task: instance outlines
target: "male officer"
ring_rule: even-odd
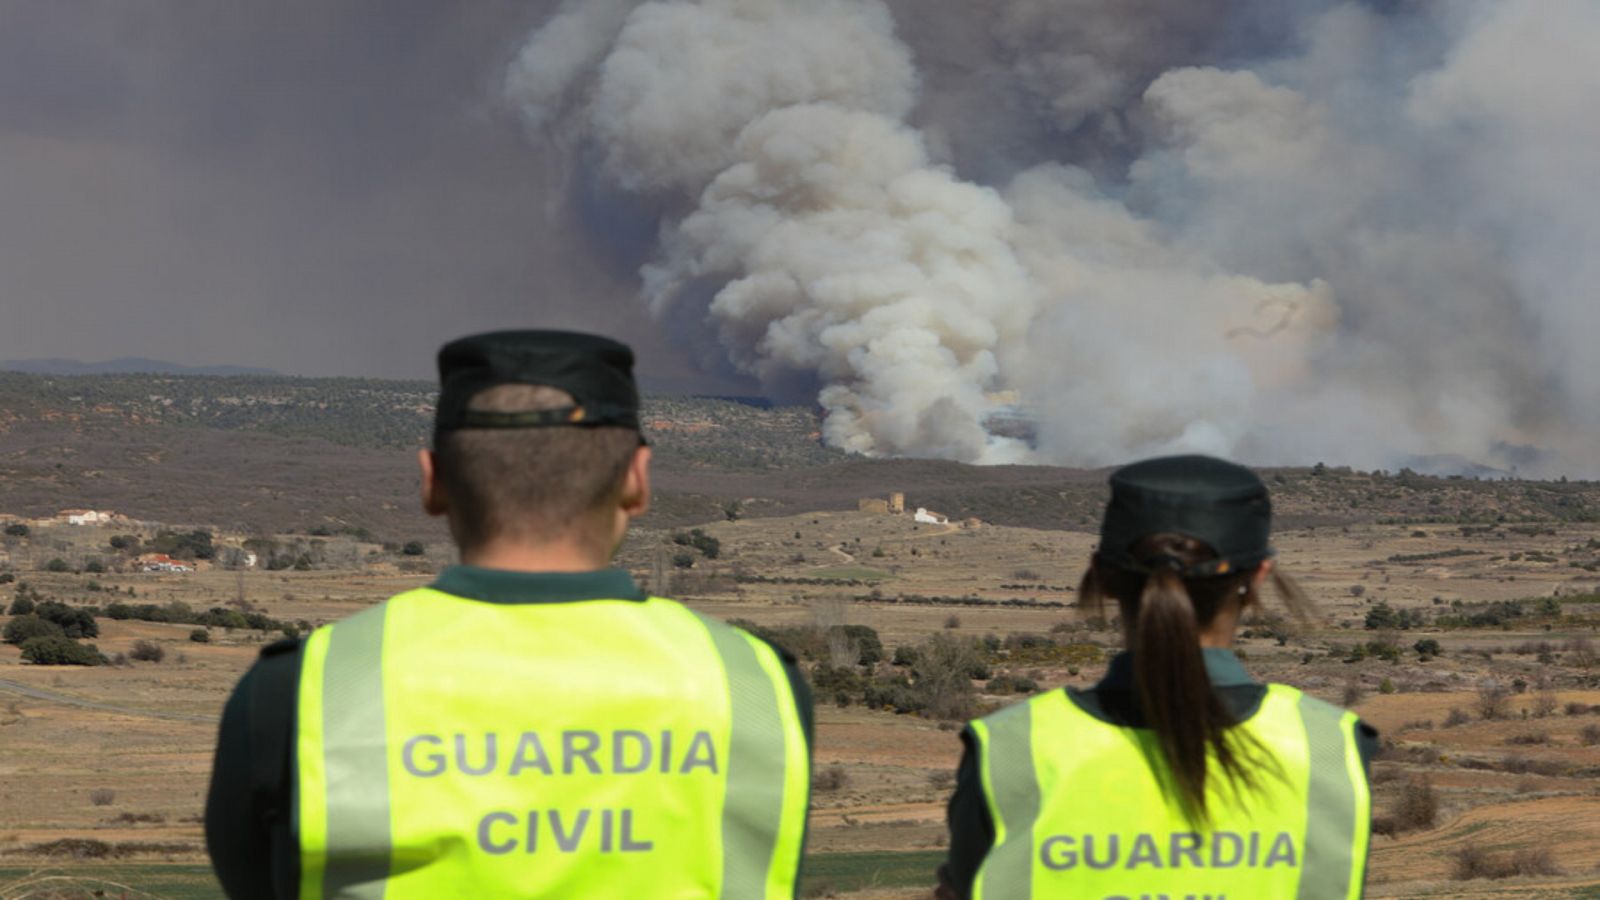
[[[223,887],[232,898],[647,897],[789,898],[794,893],[809,793],[810,696],[790,656],[745,633],[640,591],[625,571],[607,568],[631,520],[648,509],[650,449],[641,438],[630,348],[602,337],[552,330],[477,335],[447,344],[439,354],[441,385],[433,449],[420,452],[423,507],[447,518],[462,559],[426,588],[409,591],[295,642],[270,646],[237,687],[225,709],[206,813],[207,845]]]

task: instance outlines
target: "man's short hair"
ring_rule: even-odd
[[[501,536],[548,541],[589,526],[591,516],[619,498],[627,468],[641,442],[635,429],[614,426],[523,429],[459,429],[440,434],[437,444],[437,474],[449,498],[451,527],[459,544],[470,547]],[[572,407],[574,400],[566,391],[539,385],[504,384],[478,392],[468,402],[468,410],[491,412],[526,412]]]

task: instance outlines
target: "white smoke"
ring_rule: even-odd
[[[1204,450],[1267,464],[1328,460],[1384,467],[1434,455],[1579,474],[1600,470],[1600,363],[1587,347],[1600,332],[1600,214],[1589,199],[1600,185],[1600,117],[1591,114],[1600,79],[1584,50],[1600,45],[1600,8],[1587,0],[1502,0],[1376,8],[1332,0],[979,0],[947,6],[873,0],[592,0],[569,3],[529,40],[507,78],[507,93],[537,133],[558,134],[620,188],[652,197],[668,210],[656,258],[642,270],[644,295],[658,317],[702,319],[734,365],[771,386],[815,383],[829,443],[863,453],[1102,464],[1159,451]],[[984,421],[1017,398],[1040,418],[1036,450],[988,434]]]

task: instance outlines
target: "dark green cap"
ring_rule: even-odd
[[[1111,495],[1102,526],[1098,559],[1117,568],[1137,572],[1148,571],[1157,561],[1135,559],[1131,551],[1139,540],[1157,533],[1176,533],[1202,541],[1216,551],[1219,558],[1186,568],[1175,566],[1184,577],[1210,577],[1253,567],[1274,554],[1269,544],[1271,507],[1266,486],[1249,468],[1208,456],[1188,455],[1149,459],[1120,468],[1110,477]]]
[[[436,414],[435,435],[455,429],[619,426],[639,430],[639,396],[632,372],[634,354],[627,345],[599,335],[555,330],[515,330],[466,336],[443,346],[438,355],[441,390]],[[561,409],[520,412],[494,412],[469,409],[471,398],[483,391],[504,384],[540,385],[559,389],[573,396],[575,405]]]

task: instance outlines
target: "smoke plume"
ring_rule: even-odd
[[[1587,347],[1600,332],[1600,215],[1590,199],[1600,187],[1599,76],[1584,50],[1600,44],[1600,8],[1584,0],[1485,0],[1452,4],[1310,0],[988,0],[938,5],[905,0],[571,0],[531,36],[506,77],[506,93],[536,137],[563,146],[574,172],[648,201],[661,217],[659,241],[640,273],[645,301],[661,320],[693,328],[732,365],[781,395],[802,392],[825,410],[825,439],[848,450],[981,461],[1104,464],[1155,452],[1202,450],[1269,464],[1330,460],[1367,467],[1475,462],[1531,473],[1600,471],[1600,360]],[[1023,408],[1037,423],[1029,443],[991,433],[991,417]]]

